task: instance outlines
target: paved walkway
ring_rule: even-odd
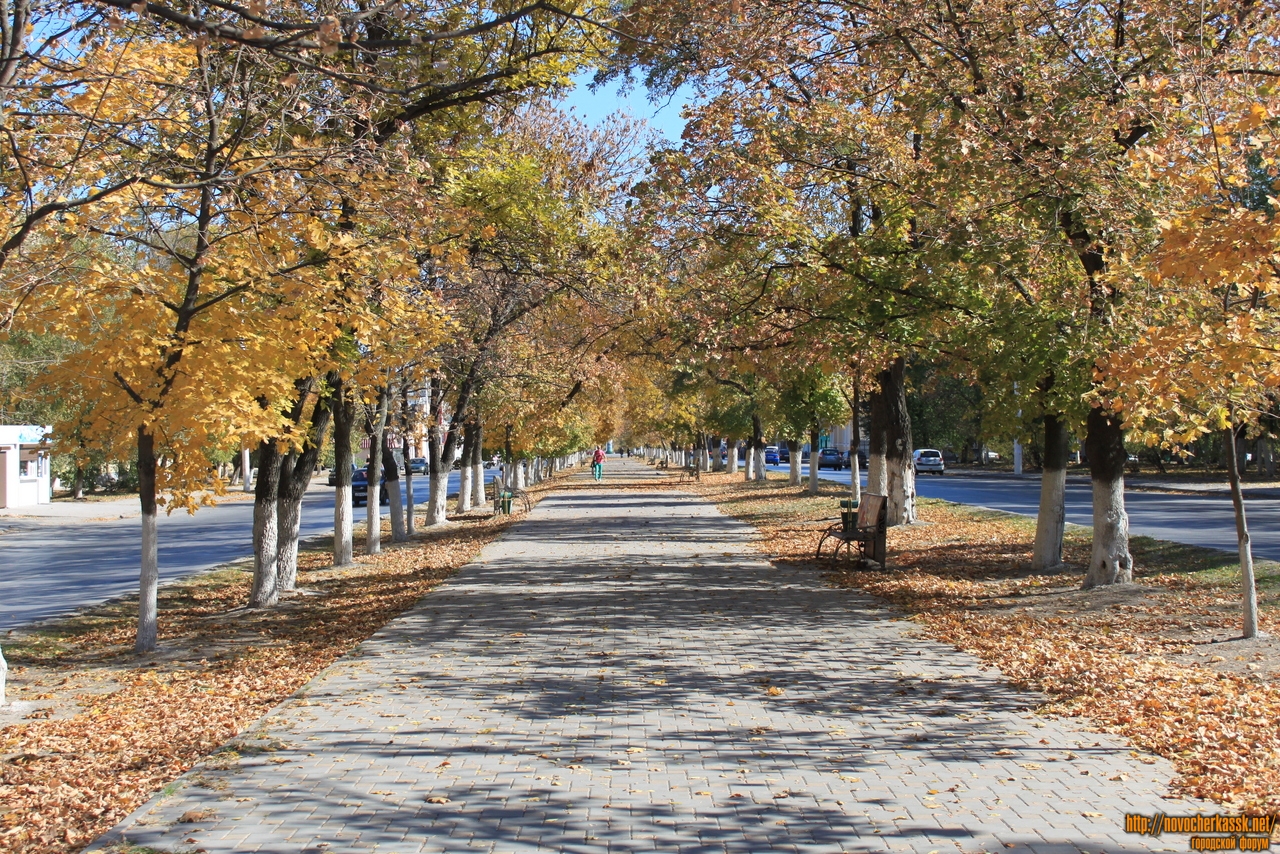
[[[1037,854],[1188,849],[1185,836],[1159,840],[1123,834],[1124,813],[1214,811],[1211,805],[1163,800],[1170,766],[1132,753],[1121,740],[1028,714],[1037,697],[1013,690],[969,655],[915,636],[912,626],[865,597],[824,587],[813,572],[773,568],[750,545],[750,530],[690,495],[611,489],[608,477],[603,487],[554,494],[462,573],[324,673],[255,728],[236,753],[213,757],[99,843],[120,839],[161,851],[252,852],[678,852],[1031,851]]]

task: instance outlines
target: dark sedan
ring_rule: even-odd
[[[358,469],[352,475],[352,505],[359,505],[367,503],[368,497],[368,472],[364,469]],[[384,479],[381,483],[380,496],[380,504],[389,504],[389,495]]]

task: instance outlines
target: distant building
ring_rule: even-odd
[[[32,425],[16,425],[12,426],[0,426],[0,508],[11,508],[50,503],[52,498],[49,443],[44,439],[52,428]]]

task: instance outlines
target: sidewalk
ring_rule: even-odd
[[[1186,837],[1156,839],[1124,834],[1124,814],[1219,812],[1212,804],[1162,799],[1172,770],[1164,760],[1135,755],[1122,740],[1028,713],[1038,697],[1014,690],[968,655],[916,636],[911,625],[872,600],[824,586],[812,571],[773,567],[754,551],[751,530],[690,495],[642,489],[654,473],[640,464],[609,460],[604,484],[555,494],[447,584],[329,669],[234,745],[191,771],[169,796],[158,796],[90,850],[122,840],[159,851],[252,852],[842,852],[1105,852],[1189,849]]]

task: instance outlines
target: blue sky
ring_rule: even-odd
[[[589,72],[577,77],[577,86],[565,99],[564,104],[589,125],[598,125],[611,114],[621,112],[646,121],[652,129],[660,133],[673,143],[679,142],[684,123],[680,114],[686,100],[678,95],[673,99],[663,99],[657,102],[650,101],[648,91],[639,83],[626,92],[621,82],[612,82],[593,92],[589,86],[592,76]]]

